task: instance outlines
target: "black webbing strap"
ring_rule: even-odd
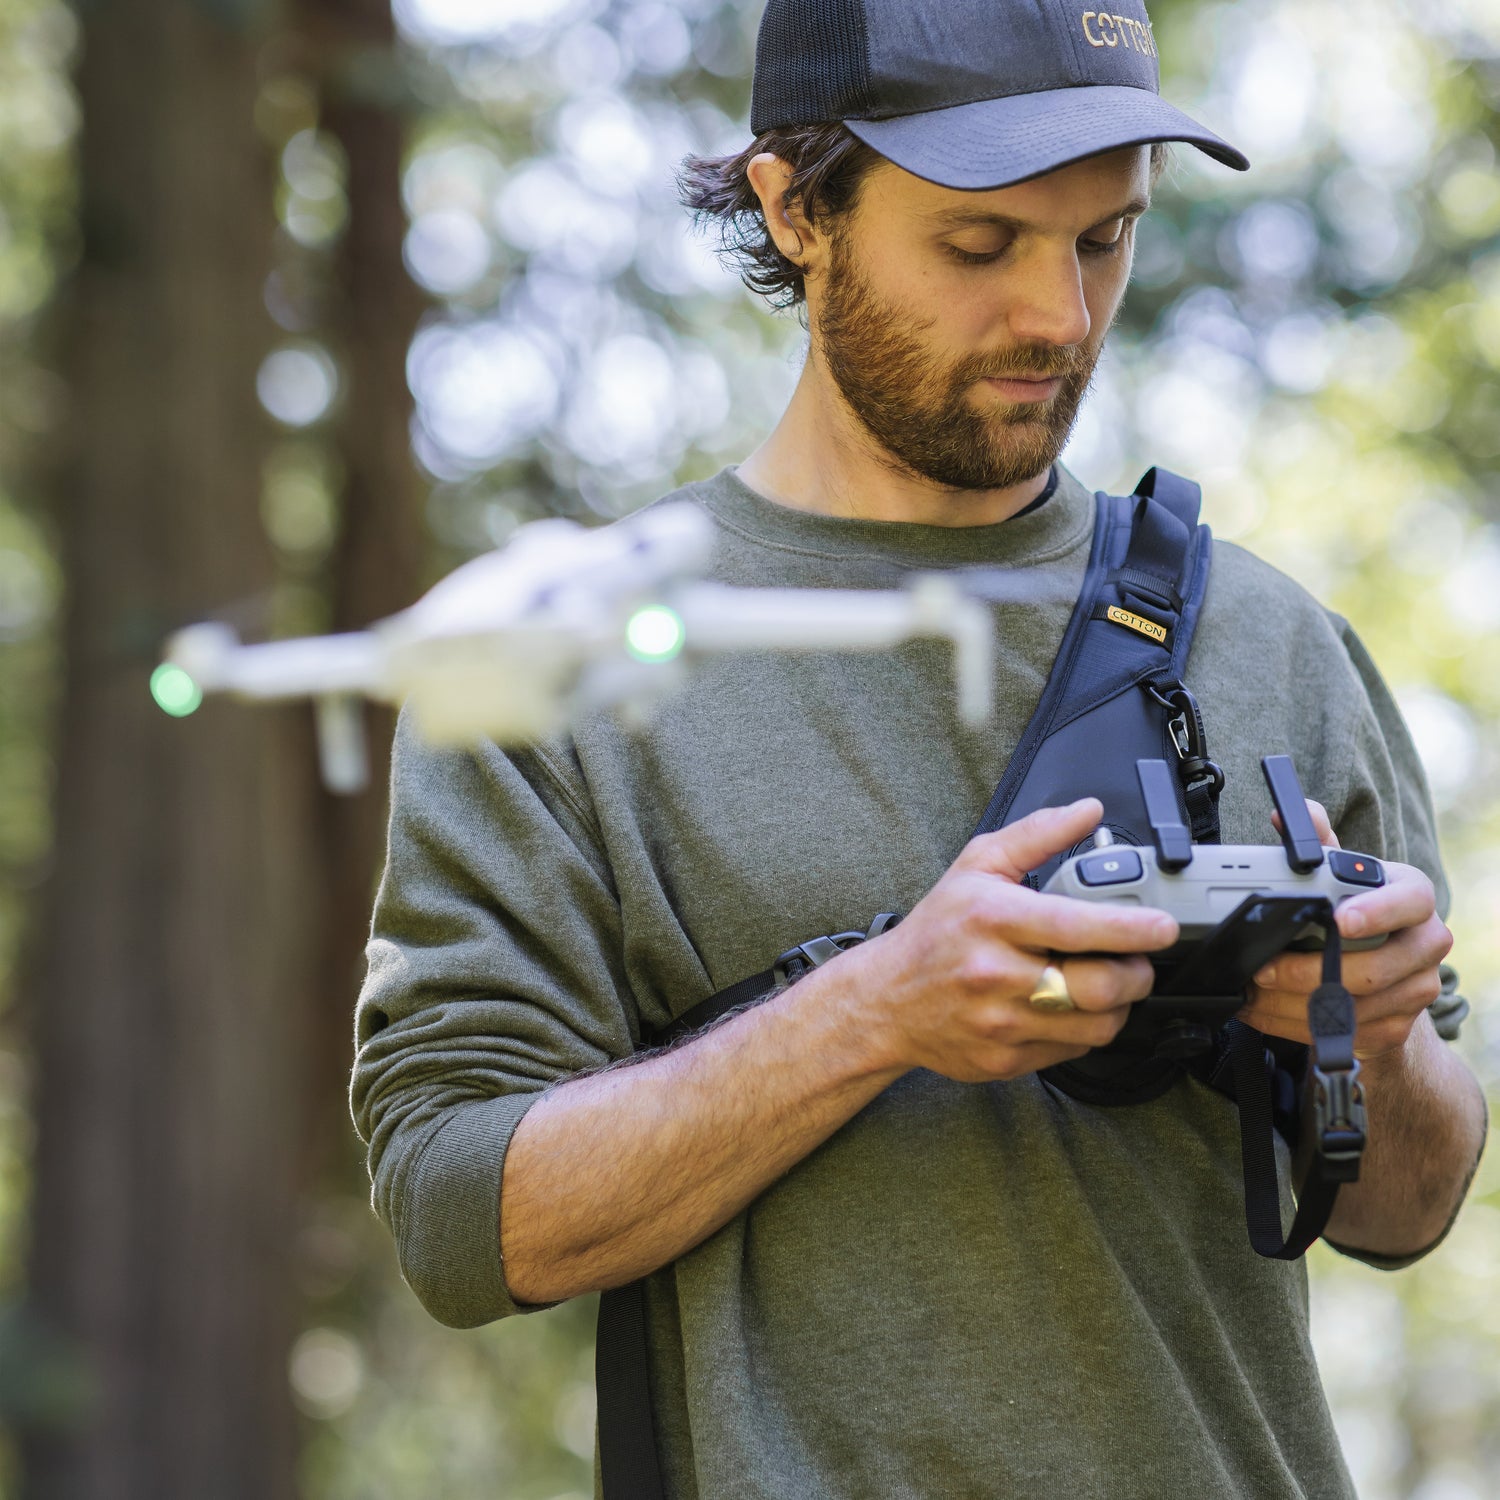
[[[596,1333],[595,1375],[598,1404],[598,1433],[604,1500],[664,1500],[665,1494],[658,1456],[649,1375],[644,1281],[637,1281],[601,1294]]]
[[[1367,1134],[1358,1063],[1354,1056],[1355,1014],[1353,999],[1341,982],[1341,946],[1331,904],[1327,906],[1322,982],[1309,999],[1311,1117],[1303,1126],[1313,1131],[1311,1166],[1299,1193],[1293,1224],[1283,1237],[1274,1137],[1272,1078],[1274,1063],[1258,1030],[1232,1020],[1226,1028],[1239,1112],[1247,1229],[1253,1247],[1262,1257],[1289,1260],[1300,1258],[1327,1227],[1341,1183],[1356,1181]]]
[[[749,977],[710,997],[674,1020],[671,1025],[655,1035],[655,1045],[667,1044],[702,1029],[736,1010],[766,998],[779,987],[777,970],[771,969]]]

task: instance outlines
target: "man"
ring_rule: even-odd
[[[354,1106],[405,1275],[436,1317],[465,1326],[647,1276],[652,1391],[667,1491],[674,1496],[1332,1496],[1352,1493],[1310,1353],[1303,1266],[1259,1259],[1246,1244],[1235,1106],[1188,1077],[1149,1105],[1090,1109],[1050,1089],[1036,1073],[1112,1039],[1177,929],[1162,912],[1045,898],[1022,884],[1026,872],[1091,835],[1101,810],[1090,798],[965,843],[1036,703],[1080,586],[1094,517],[1090,495],[1055,463],[1123,295],[1162,140],[1185,140],[1238,167],[1238,153],[1159,99],[1149,21],[1135,4],[1109,16],[1046,0],[771,0],[758,50],[753,151],[689,171],[691,200],[729,223],[753,286],[806,307],[810,355],[788,412],[740,468],[685,490],[719,523],[721,580],[795,586],[884,586],[904,569],[986,564],[1003,583],[994,609],[1002,651],[996,724],[980,735],[957,722],[941,649],[920,643],[878,658],[752,656],[704,671],[643,735],[599,719],[525,753],[438,754],[401,734],[389,851],[359,1015]],[[1188,672],[1230,779],[1220,807],[1225,842],[1272,840],[1256,758],[1290,750],[1317,800],[1321,834],[1390,860],[1390,883],[1341,909],[1345,935],[1392,934],[1344,966],[1356,1003],[1372,1136],[1359,1185],[1343,1190],[1329,1237],[1374,1265],[1401,1265],[1439,1240],[1463,1199],[1486,1128],[1479,1088],[1430,1019],[1450,938],[1439,916],[1432,817],[1411,741],[1377,673],[1346,625],[1243,550],[1220,545]],[[641,1038],[809,936],[863,926],[880,910],[907,911],[904,923],[692,1041],[620,1068]],[[1242,1015],[1269,1034],[1303,1041],[1312,961],[1288,955],[1261,972]],[[1052,964],[1075,1007],[1059,1013],[1032,1004]]]

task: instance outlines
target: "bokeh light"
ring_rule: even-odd
[[[306,427],[318,422],[327,414],[338,392],[338,373],[332,359],[322,348],[310,343],[274,350],[263,362],[257,377],[257,392],[262,405],[271,416],[288,427]]]

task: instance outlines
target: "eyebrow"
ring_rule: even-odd
[[[926,215],[927,221],[936,228],[949,229],[968,227],[990,227],[1021,231],[1037,227],[1024,220],[992,212],[964,209],[956,209]],[[1135,198],[1118,210],[1104,216],[1088,228],[1095,228],[1109,224],[1119,219],[1138,217],[1148,211],[1150,204],[1148,199]]]

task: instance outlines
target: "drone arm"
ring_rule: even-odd
[[[187,673],[203,690],[230,692],[245,698],[261,700],[351,694],[385,697],[382,646],[374,635],[366,632],[243,646],[226,626],[200,625],[181,631],[169,641],[167,659]]]
[[[911,634],[912,611],[909,599],[902,594],[832,590],[755,589],[703,584],[685,588],[674,598],[690,646],[694,651],[719,652],[754,650],[839,650],[880,649],[896,645]]]
[[[993,633],[988,611],[940,575],[922,575],[905,591],[877,591],[753,589],[703,583],[682,588],[674,597],[690,651],[709,653],[748,650],[885,650],[916,637],[939,637],[954,642],[961,714],[969,724],[983,723],[991,709]]]

